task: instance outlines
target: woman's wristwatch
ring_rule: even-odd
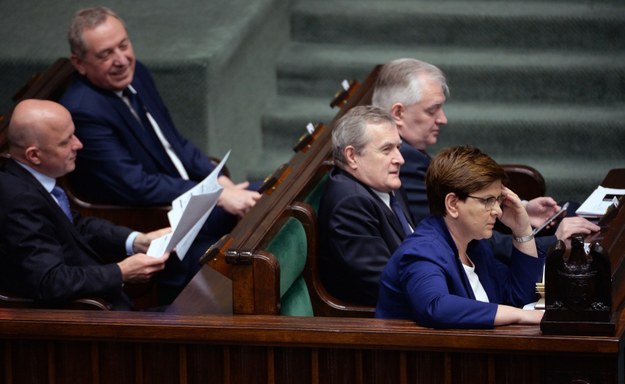
[[[524,236],[519,237],[515,235],[513,235],[513,239],[517,242],[519,243],[523,243],[528,242],[534,239],[534,235],[532,232],[531,234]]]

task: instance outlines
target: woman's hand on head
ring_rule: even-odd
[[[502,185],[502,194],[505,198],[502,203],[501,207],[502,211],[501,215],[499,219],[502,223],[512,230],[513,233],[517,236],[524,236],[529,235],[532,231],[528,214],[520,198],[512,191],[508,188]]]

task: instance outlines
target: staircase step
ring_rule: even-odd
[[[625,98],[625,51],[602,54],[582,51],[534,50],[520,50],[485,48],[479,50],[460,47],[414,47],[356,46],[329,44],[312,44],[290,43],[281,54],[278,67],[279,93],[285,95],[298,95],[303,94],[320,96],[333,94],[343,79],[364,79],[374,66],[401,57],[411,57],[418,58],[438,66],[446,73],[450,85],[452,98],[460,100],[480,100],[562,102],[571,101],[589,103],[622,103]]]
[[[276,147],[293,146],[299,137],[306,132],[306,128],[307,124],[328,123],[333,119],[338,110],[330,107],[330,97],[312,97],[302,96],[300,97],[279,97],[275,103],[269,107],[262,121],[263,133],[263,145],[266,147]]]
[[[292,147],[310,121],[329,123],[337,112],[327,106],[343,79],[363,81],[374,66],[401,57],[417,58],[439,66],[448,76],[451,94],[445,108],[450,123],[442,128],[438,144],[428,150],[433,154],[446,145],[475,144],[501,163],[519,163],[534,166],[546,179],[547,193],[559,200],[583,201],[599,183],[609,169],[625,166],[625,112],[621,112],[625,96],[625,5],[621,0],[556,0],[548,1],[466,0],[416,1],[295,0],[291,20],[292,39],[277,58],[278,102],[268,110],[263,120],[264,156],[252,173],[264,178],[293,156]]]
[[[575,2],[577,3],[507,1],[300,1],[294,5],[292,17],[292,35],[294,40],[306,42],[328,42],[359,45],[371,44],[420,46],[424,45],[445,46],[452,45],[470,47],[499,46],[522,48],[580,48],[598,51],[625,48],[625,6],[621,3]]]
[[[601,159],[620,159],[625,165],[625,149],[614,143],[625,143],[625,112],[621,108],[575,105],[515,104],[493,103],[458,103],[451,101],[444,107],[450,124],[443,127],[437,146],[446,146],[464,144],[470,144],[478,146],[493,156],[505,155],[518,158],[528,152],[535,156],[550,158],[557,163],[557,159],[571,157]]]
[[[592,181],[588,186],[594,184],[592,173],[601,174],[610,168],[600,168],[606,164],[616,167],[625,165],[625,152],[619,143],[625,143],[625,111],[619,108],[596,106],[461,102],[452,99],[446,105],[445,110],[450,123],[442,127],[438,143],[429,150],[433,154],[443,147],[464,144],[476,145],[502,163],[520,163],[534,166],[536,162],[549,171],[548,175],[555,180],[570,178],[575,179],[574,175],[561,176],[554,169],[569,169],[581,171],[580,180],[587,178]],[[265,118],[263,134],[264,146],[262,159],[250,173],[258,178],[270,174],[280,165],[288,161],[293,154],[291,149],[301,134],[305,133],[305,125],[309,122],[322,122],[328,125],[338,111],[329,108],[329,98],[295,97],[281,97]],[[574,164],[582,158],[583,167]],[[554,189],[561,189],[555,181]],[[568,166],[569,159],[573,162]]]

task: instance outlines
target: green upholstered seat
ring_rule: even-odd
[[[313,316],[313,311],[308,290],[302,275],[306,263],[307,253],[307,240],[305,231],[301,222],[293,217],[289,217],[267,246],[267,250],[273,254],[278,260],[280,267],[280,284],[281,314],[295,316]]]

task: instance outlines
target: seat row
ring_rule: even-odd
[[[318,241],[316,215],[328,171],[331,167],[331,124],[353,106],[368,104],[380,66],[376,66],[362,83],[353,80],[331,100],[330,106],[338,109],[336,116],[328,125],[320,124],[294,142],[292,159],[266,178],[261,188],[262,196],[258,203],[239,223],[233,231],[207,250],[203,260],[207,267],[215,269],[232,281],[232,312],[244,314],[272,314],[334,316],[372,316],[374,308],[351,305],[332,297],[322,286],[318,270]],[[167,206],[155,207],[136,207],[95,204],[78,195],[68,179],[61,180],[74,209],[87,216],[98,216],[141,231],[148,231],[167,226]],[[15,95],[14,102],[29,98],[58,100],[71,81],[74,69],[68,58],[58,58],[46,72],[36,75]],[[514,189],[522,198],[529,199],[545,194],[545,181],[537,171],[525,165],[504,165]],[[129,289],[137,291],[132,295],[140,307],[152,305],[155,293],[144,287]],[[0,152],[6,151],[6,130],[11,112],[0,123]],[[185,303],[183,294],[176,304],[176,310],[192,312],[193,303]],[[5,302],[12,300],[11,295],[7,293]],[[27,306],[27,301],[17,301]]]

